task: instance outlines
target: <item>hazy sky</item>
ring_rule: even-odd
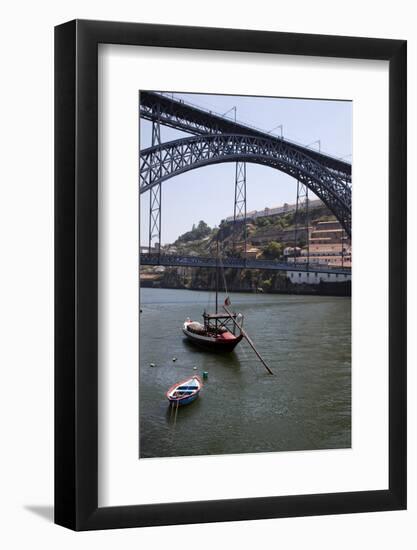
[[[350,163],[352,150],[352,103],[345,101],[269,98],[175,93],[175,97],[221,114],[236,106],[237,110],[237,120],[248,123],[266,131],[282,124],[284,137],[306,145],[321,140],[321,150],[337,157],[345,157]],[[235,163],[230,162],[193,170],[165,181],[162,185],[162,244],[173,242],[179,235],[190,229],[192,225],[202,219],[211,226],[218,225],[222,219],[233,214]],[[275,169],[247,163],[247,210],[259,210],[287,203],[294,203],[296,199],[296,180]],[[141,229],[141,245],[148,245],[149,203],[149,192],[140,197]],[[141,119],[140,126],[141,148],[151,146],[151,123]],[[169,141],[190,134],[186,134],[161,126],[161,141]],[[233,119],[235,114],[231,111],[228,116]],[[310,147],[317,149],[317,143]],[[278,128],[274,133],[280,135]]]

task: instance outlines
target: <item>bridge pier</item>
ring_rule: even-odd
[[[307,256],[307,262],[306,266],[308,271],[310,262],[309,253],[309,201],[308,194],[309,188],[303,183],[297,180],[297,186],[296,207],[294,217],[294,264],[297,265],[297,257],[296,253],[297,241],[297,236],[300,218],[304,212],[305,218],[305,230],[306,234]]]
[[[162,185],[160,181],[159,183],[150,188],[149,219],[149,252],[150,254],[154,245],[156,252],[160,256],[161,238],[161,189]],[[161,133],[159,105],[156,109],[158,111],[152,121],[152,145],[155,149],[155,154],[152,160],[150,179],[151,181],[160,180],[162,173]]]
[[[247,213],[246,204],[246,161],[236,161],[235,178],[234,212],[233,237],[233,253],[234,255],[239,232],[239,223],[243,222],[244,253],[244,259],[246,259],[247,247],[247,240],[246,217]]]

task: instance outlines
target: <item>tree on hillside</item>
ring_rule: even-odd
[[[267,217],[259,217],[256,222],[259,227],[265,227],[271,224],[271,219]]]
[[[276,259],[280,258],[283,252],[283,247],[282,243],[279,243],[275,241],[271,241],[266,247],[263,252],[264,257],[270,259]]]
[[[200,220],[197,226],[194,223],[191,230],[178,237],[176,243],[182,243],[196,240],[200,240],[210,235],[212,230],[204,220]]]

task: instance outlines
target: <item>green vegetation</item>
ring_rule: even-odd
[[[284,247],[283,244],[276,241],[272,241],[268,243],[268,245],[264,248],[263,252],[263,256],[267,259],[271,259],[271,260],[280,258],[283,252]]]
[[[191,230],[178,237],[177,241],[174,243],[177,244],[184,243],[203,239],[211,235],[212,229],[207,225],[208,224],[201,219],[196,227],[194,223]]]
[[[211,228],[205,221],[201,220],[192,226],[191,230],[179,236],[173,244],[177,249],[178,253],[196,255],[215,255],[216,241],[219,240],[221,254],[225,256],[242,256],[245,231],[247,236],[248,247],[253,246],[259,248],[263,258],[273,260],[282,257],[285,246],[294,246],[295,215],[293,211],[285,214],[272,215],[249,220],[245,223],[239,222],[236,226],[222,219],[218,228]],[[305,226],[306,222],[306,211],[300,211],[298,215],[297,224],[299,228],[297,235],[297,246],[303,248],[306,244]],[[310,221],[327,221],[335,218],[324,205],[310,210]]]
[[[255,227],[255,231],[251,234],[254,236],[260,236],[264,234],[268,234],[272,231],[278,231],[290,228],[294,223],[294,213],[289,213],[279,216],[272,216],[257,218],[253,223]],[[302,223],[302,218],[300,217],[300,223]]]
[[[262,287],[261,288],[267,292],[271,290],[272,284],[272,279],[270,278],[265,280],[261,283]]]

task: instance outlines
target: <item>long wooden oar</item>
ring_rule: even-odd
[[[273,375],[274,373],[269,367],[256,349],[254,344],[247,333],[238,323],[235,319],[232,312],[228,309],[228,308],[224,303],[223,308],[229,315],[236,327],[239,329],[246,340],[252,348],[255,353],[259,359],[265,367],[269,374]]]

